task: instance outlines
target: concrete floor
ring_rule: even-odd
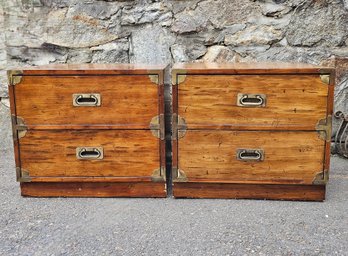
[[[337,157],[332,157],[332,165],[327,194],[327,199],[324,203],[250,200],[207,200],[139,199],[47,198],[21,198],[18,185],[15,181],[14,161],[11,146],[1,151],[0,174],[0,255],[169,255],[343,255],[348,255],[348,161]]]

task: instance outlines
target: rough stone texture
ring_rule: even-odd
[[[205,0],[142,0],[138,1],[110,0],[0,0],[0,26],[2,30],[0,34],[0,97],[7,97],[6,74],[3,70],[16,67],[54,63],[98,63],[121,62],[164,63],[168,64],[185,61],[215,61],[219,62],[230,61],[298,61],[316,64],[333,64],[335,57],[341,58],[348,57],[348,2],[344,0],[247,0],[243,1]],[[347,82],[341,82],[336,86],[335,108],[347,113]],[[165,79],[169,83],[169,75]]]
[[[313,46],[317,45],[328,46],[340,46],[344,45],[347,38],[348,30],[348,16],[347,11],[342,6],[342,1],[309,1],[298,8],[297,8],[292,17],[286,36],[290,45],[295,46]]]

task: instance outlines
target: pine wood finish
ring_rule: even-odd
[[[210,130],[194,130],[189,132],[178,142],[179,160],[179,166],[185,173],[189,182],[209,182],[240,183],[273,184],[312,184],[313,179],[317,173],[322,171],[324,158],[323,154],[325,142],[319,138],[317,132],[249,131],[231,131],[221,130],[214,132]],[[238,148],[251,149],[264,149],[264,161],[243,161],[237,160],[236,153]]]
[[[216,198],[237,199],[259,199],[282,200],[320,201],[322,201],[325,196],[325,186],[317,185],[319,186],[303,185],[271,185],[249,184],[237,184],[215,183],[204,184],[200,183],[174,183],[174,196],[177,198],[210,198],[212,199]]]
[[[192,129],[216,127],[232,128],[236,126],[241,127],[254,127],[254,129],[290,129],[294,127],[306,130],[313,130],[319,120],[326,116],[327,97],[328,95],[327,85],[323,83],[318,75],[221,75],[217,76],[209,75],[197,75],[195,76],[188,76],[180,86],[178,102],[178,112],[180,116],[185,116],[186,123]],[[266,107],[241,107],[236,105],[238,93],[247,94],[262,94],[266,95]]]
[[[159,140],[152,135],[150,131],[146,130],[82,130],[78,131],[68,130],[42,130],[38,131],[28,131],[25,137],[20,139],[21,157],[21,167],[28,172],[32,180],[35,181],[37,177],[63,177],[67,179],[71,177],[92,177],[95,179],[109,177],[138,177],[147,178],[150,182],[153,171],[160,168],[160,163]],[[76,147],[103,147],[103,159],[77,159],[76,154]]]
[[[98,183],[94,182],[33,182],[29,183],[21,183],[21,196],[48,197],[166,197],[166,190],[162,183],[138,182],[125,182],[121,183],[111,182],[102,182]]]
[[[119,126],[123,128],[147,129],[152,118],[158,114],[158,107],[159,103],[158,92],[158,86],[151,81],[148,75],[139,75],[135,76],[129,75],[108,76],[24,76],[19,86],[15,86],[16,104],[16,111],[17,115],[24,119],[27,126],[32,126],[43,125],[59,127],[61,125],[102,125]],[[87,94],[89,93],[99,93],[101,97],[101,105],[98,107],[79,107],[73,106],[73,94]]]
[[[21,183],[22,195],[29,196],[125,197],[166,197],[165,172],[164,109],[163,66],[85,64],[81,65],[69,65],[53,65],[31,68],[9,72],[11,108],[13,123],[14,145],[18,179]],[[74,106],[74,94],[100,94],[99,106]],[[84,148],[102,149],[102,158],[79,159],[77,147]]]
[[[334,69],[303,64],[279,63],[237,63],[233,64],[193,63],[174,64],[173,71],[173,137],[172,141],[173,153],[173,197],[208,198],[247,198],[321,201],[325,199],[325,186],[328,176],[330,145],[330,134],[334,81]],[[237,94],[266,95],[263,106],[242,107]],[[261,161],[252,160],[244,161],[237,159],[239,149],[257,149],[265,155]]]

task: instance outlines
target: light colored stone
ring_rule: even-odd
[[[12,131],[10,122],[11,118],[10,117],[9,100],[4,98],[0,98],[0,133],[1,149],[9,150],[12,146],[13,145],[12,138]]]
[[[149,25],[145,27],[140,29],[133,32],[131,36],[131,40],[130,59],[131,63],[159,64],[169,64],[172,60],[170,50],[170,46],[174,44],[175,40],[175,36],[166,29],[158,25]]]
[[[139,24],[150,23],[160,18],[160,16],[163,22],[163,15],[165,15],[172,16],[171,12],[168,12],[168,10],[164,4],[160,2],[155,2],[151,4],[141,5],[137,5],[134,7],[132,6],[124,8],[122,12],[121,23],[123,25]]]
[[[79,2],[70,8],[77,14],[81,14],[83,13],[91,17],[98,19],[107,19],[118,12],[120,10],[121,6],[121,5],[116,2],[94,1],[96,2],[82,2],[84,1]]]
[[[74,63],[76,64],[81,63],[90,63],[92,60],[92,51],[88,48],[84,49],[70,49],[67,54],[67,63]]]
[[[44,65],[52,63],[56,61],[63,62],[65,62],[66,58],[65,54],[62,54],[58,52],[55,52],[54,49],[46,48],[39,49],[35,48],[21,47],[8,47],[7,50],[7,55],[11,58],[16,58],[27,64],[32,65]]]
[[[259,9],[259,5],[255,4],[250,1],[237,1],[232,4],[228,1],[220,0],[215,1],[205,1],[199,2],[194,10],[189,9],[177,14],[175,17],[175,21],[172,27],[172,30],[180,34],[189,32],[200,31],[206,27],[208,22],[211,23],[214,28],[221,29],[227,26],[240,23],[245,22],[247,18],[255,14]]]
[[[93,52],[92,63],[128,63],[129,61],[129,57],[128,53],[129,49],[129,44],[128,40],[120,40],[114,42],[99,46],[91,48],[92,52]]]
[[[226,34],[227,35],[232,35],[239,31],[240,31],[246,28],[246,25],[244,24],[235,24],[227,27],[219,33],[219,35],[214,39],[214,43],[219,43],[224,42]]]
[[[219,45],[217,45],[209,47],[207,52],[202,59],[202,61],[207,62],[215,62],[219,63],[224,62],[236,62],[236,61],[238,58],[237,54],[230,49],[228,47]]]
[[[281,40],[283,37],[283,32],[280,30],[275,29],[274,27],[268,26],[251,26],[253,27],[249,27],[244,30],[231,35],[226,35],[225,38],[225,45],[241,46],[264,45],[268,45]]]
[[[186,47],[180,44],[175,44],[171,46],[171,53],[173,57],[174,62],[185,62],[189,61],[189,58],[186,53]]]
[[[261,5],[262,10],[262,14],[268,17],[274,17],[279,18],[288,13],[291,11],[291,7],[285,5],[279,4],[277,4],[273,2],[266,2],[265,4]]]
[[[175,18],[175,21],[172,27],[172,31],[173,31],[179,34],[187,33],[192,32],[196,32],[201,30],[205,27],[207,20],[207,18],[202,12],[190,10],[177,14]]]
[[[117,34],[111,33],[107,30],[106,25],[100,20],[81,14],[77,14],[66,9],[60,9],[58,10],[54,10],[49,13],[43,36],[44,36],[44,41],[48,43],[66,47],[75,48],[89,47],[107,43],[119,38]]]
[[[348,0],[343,0],[344,6],[347,11],[348,9]]]
[[[296,11],[293,15],[286,34],[287,39],[290,45],[297,46],[316,46],[320,45],[325,46],[339,46],[343,44],[348,35],[348,11],[343,8],[343,3],[340,1],[333,1],[332,3],[328,4],[323,1],[308,1],[308,2],[296,10]]]

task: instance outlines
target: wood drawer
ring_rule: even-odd
[[[63,128],[79,125],[88,126],[105,125],[123,128],[141,129],[148,128],[151,119],[159,114],[160,101],[162,92],[160,91],[159,86],[151,81],[148,75],[91,75],[87,76],[77,75],[56,75],[52,76],[44,75],[27,76],[23,75],[20,83],[14,86],[13,93],[16,115],[23,119],[27,126],[42,126],[46,127],[59,126]]]
[[[159,174],[160,168],[160,143],[158,139],[152,135],[150,131],[146,130],[85,130],[81,131],[63,130],[36,130],[27,132],[24,137],[19,140],[19,157],[21,165],[21,172],[19,175],[27,181],[42,181],[46,182],[61,181],[119,181],[123,182],[140,181],[151,181],[155,178],[153,174]]]
[[[183,82],[178,85],[178,115],[185,119],[188,129],[219,128],[244,129],[242,128],[261,129],[290,129],[294,128],[298,129],[311,130],[315,129],[318,121],[325,118],[327,114],[328,85],[323,82],[319,75],[310,74],[288,75],[283,74],[279,75],[271,75],[263,74],[261,75],[178,75],[178,80],[182,77]]]
[[[319,138],[318,133],[314,132],[248,131],[196,131],[189,130],[178,142],[178,167],[181,175],[185,176],[184,182],[232,183],[267,184],[312,184],[318,174],[321,175],[323,171],[325,141]],[[242,154],[243,159],[236,159]]]

